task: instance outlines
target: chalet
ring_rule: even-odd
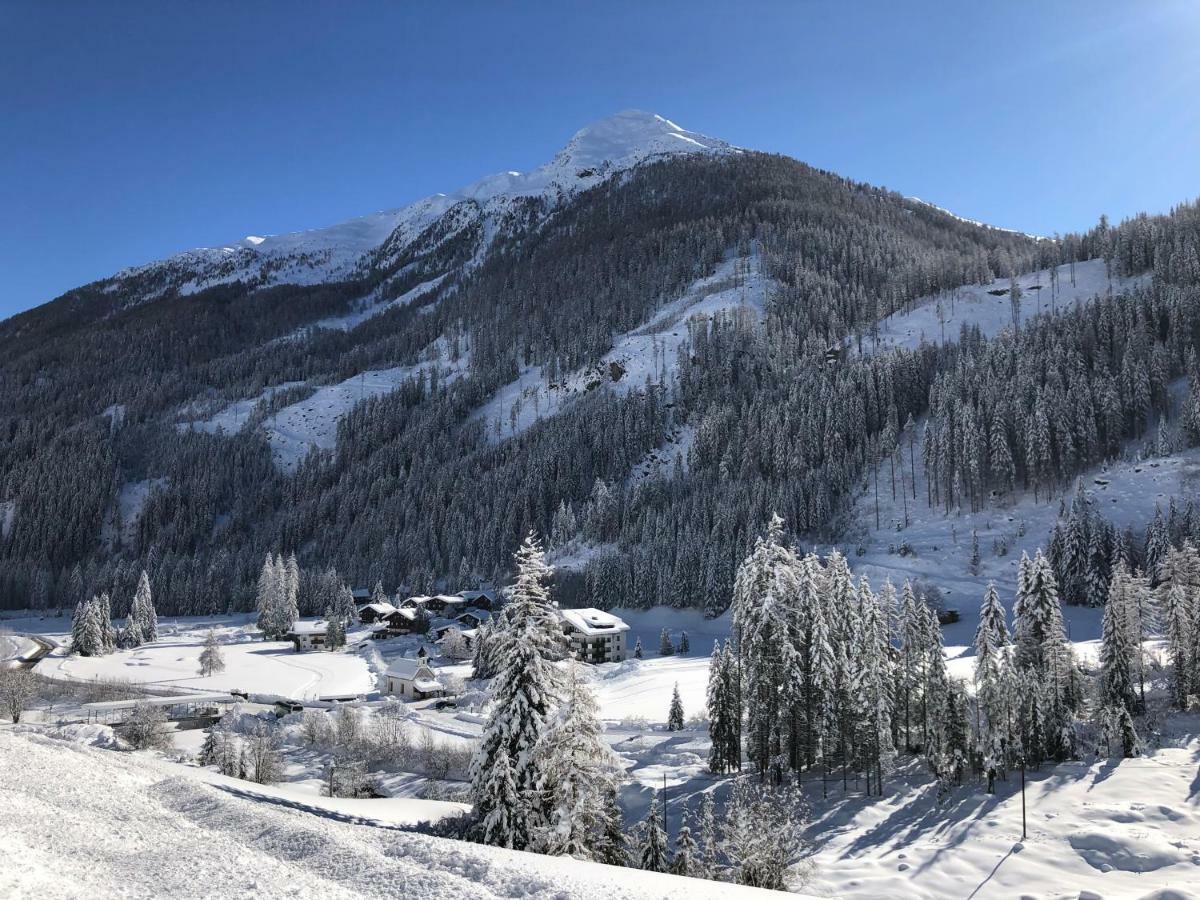
[[[372,625],[371,637],[375,639],[382,639],[409,634],[425,629],[425,620],[420,610],[409,607],[398,609],[393,608],[388,612],[378,617]]]
[[[464,599],[466,607],[470,609],[486,610],[490,611],[496,607],[497,597],[496,591],[490,588],[460,591],[458,595]]]
[[[568,639],[572,655],[580,661],[594,663],[623,661],[626,657],[626,634],[630,627],[618,617],[595,608],[559,610],[564,632]]]
[[[359,620],[364,624],[373,624],[389,614],[395,612],[396,608],[391,603],[385,602],[373,602],[365,605],[358,609]]]
[[[445,689],[423,657],[418,658],[403,658],[394,660],[385,672],[386,692],[407,700],[420,700],[444,695]]]
[[[425,608],[433,615],[448,617],[452,617],[467,608],[467,602],[465,598],[459,595],[443,594],[428,598]]]
[[[406,608],[428,610],[428,605],[433,598],[425,595],[414,595],[406,598],[398,603],[399,608]]]
[[[351,589],[352,596],[356,603],[361,603],[367,600],[371,597],[372,593],[370,589],[363,587]]]
[[[323,620],[310,622],[296,621],[286,635],[294,644],[296,651],[323,649],[326,645],[327,622]]]
[[[490,619],[490,613],[484,610],[469,610],[455,617],[455,621],[465,629],[476,629]]]

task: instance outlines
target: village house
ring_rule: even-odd
[[[326,645],[327,622],[323,620],[310,622],[298,621],[293,624],[286,636],[294,643],[295,651],[301,651],[323,649]]]
[[[372,624],[371,635],[373,639],[384,639],[413,633],[424,629],[426,621],[420,610],[409,607],[398,609],[392,608],[387,612],[377,617]]]
[[[577,609],[559,610],[564,632],[568,638],[571,652],[576,659],[587,663],[618,662],[626,659],[626,634],[630,627],[618,617],[595,608],[581,608]]]
[[[358,615],[361,623],[371,625],[372,624],[391,613],[396,611],[396,607],[387,602],[372,602],[363,606],[358,609]]]
[[[444,695],[445,689],[423,657],[395,659],[385,672],[386,692],[407,700],[420,700]]]
[[[496,607],[497,594],[493,589],[489,588],[474,590],[465,590],[458,593],[466,602],[466,607],[473,609],[492,611]]]

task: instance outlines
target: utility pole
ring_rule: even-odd
[[[1026,802],[1025,789],[1025,774],[1026,760],[1024,752],[1021,753],[1021,798],[1022,820],[1022,841],[1027,840]]]

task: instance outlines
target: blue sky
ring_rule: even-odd
[[[71,287],[183,249],[257,234],[313,228],[459,186],[494,171],[529,168],[548,159],[580,126],[624,108],[642,108],[742,146],[780,152],[851,177],[881,184],[993,224],[1046,234],[1090,226],[1102,211],[1117,219],[1141,210],[1159,211],[1200,194],[1200,8],[1196,0],[966,3],[478,3],[46,3],[0,0],[0,317],[43,302]]]

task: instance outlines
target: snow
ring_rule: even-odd
[[[629,626],[618,617],[595,608],[577,608],[561,610],[562,617],[575,628],[585,635],[591,636],[625,632],[629,630]]]
[[[626,482],[631,487],[656,479],[666,479],[673,476],[676,459],[680,460],[682,473],[686,474],[689,469],[689,457],[696,435],[696,428],[689,423],[674,429],[660,446],[649,452],[633,466]]]
[[[647,383],[664,384],[671,382],[678,373],[679,351],[689,345],[688,321],[696,317],[711,319],[724,313],[741,312],[761,319],[772,283],[753,260],[740,257],[724,260],[711,275],[696,280],[679,298],[664,305],[644,325],[614,337],[612,349],[593,365],[566,376],[562,381],[548,385],[540,366],[526,367],[514,381],[500,388],[486,403],[472,413],[471,419],[482,421],[489,440],[506,439],[527,430],[542,419],[554,415],[587,392],[601,388],[623,394],[645,387]]]
[[[367,398],[388,394],[422,373],[428,376],[436,371],[445,382],[456,380],[464,375],[469,365],[469,353],[463,353],[454,360],[449,343],[440,338],[428,352],[431,358],[414,364],[381,370],[368,370],[336,384],[319,388],[310,397],[277,411],[263,425],[271,446],[275,463],[283,472],[293,472],[314,448],[332,450],[336,447],[337,424],[355,404]]]
[[[384,302],[377,302],[370,296],[354,311],[340,316],[323,318],[314,323],[309,327],[330,330],[350,331],[366,321],[390,309],[409,305],[419,298],[436,290],[446,278],[445,273],[415,286],[394,299]]]
[[[913,495],[907,431],[901,437],[903,466],[897,466],[897,501],[892,500],[889,465],[885,460],[879,472],[881,530],[874,530],[874,487],[869,480],[848,518],[853,528],[838,544],[857,574],[867,574],[877,590],[887,576],[898,586],[907,578],[928,580],[943,590],[947,607],[959,609],[961,620],[943,628],[947,645],[969,645],[977,622],[978,611],[988,580],[996,581],[1006,607],[1011,608],[1020,556],[1047,547],[1065,489],[1068,503],[1075,493],[1074,481],[1048,499],[1043,491],[1036,502],[1032,491],[1018,491],[1012,497],[991,503],[975,514],[966,508],[947,515],[943,509],[929,509],[921,456],[923,422],[918,422],[915,452],[916,500]],[[1195,496],[1200,480],[1200,448],[1165,457],[1123,460],[1083,472],[1081,479],[1092,510],[1123,530],[1130,525],[1139,533],[1152,520],[1157,506],[1165,512],[1172,496],[1182,501]],[[1072,637],[1080,641],[1100,636],[1100,609],[1064,606],[1064,617]],[[981,564],[979,576],[967,572],[973,529],[979,534]],[[899,492],[901,480],[908,491],[909,526],[903,528],[903,504]],[[1007,555],[998,557],[992,549],[995,541],[1007,542]],[[906,542],[916,553],[900,556],[899,548]]]
[[[142,754],[116,753],[27,733],[0,732],[0,769],[23,772],[0,792],[0,817],[5,823],[5,840],[0,842],[0,895],[57,898],[87,896],[172,897],[253,896],[280,898],[420,897],[424,900],[513,897],[548,898],[682,898],[767,896],[749,889],[463,843],[364,825],[334,809],[324,815],[269,797],[273,790],[240,782],[225,787],[209,782],[195,770]]]
[[[581,128],[552,160],[528,173],[510,171],[488,176],[451,193],[430,196],[402,208],[381,211],[324,228],[272,236],[252,235],[214,247],[193,249],[160,261],[117,272],[113,282],[141,275],[165,275],[185,295],[216,285],[239,281],[265,284],[312,284],[351,278],[363,273],[375,262],[388,262],[379,252],[393,259],[428,228],[448,214],[458,217],[451,223],[460,228],[470,221],[481,221],[483,237],[474,259],[477,264],[515,202],[528,197],[544,199],[551,208],[563,199],[646,162],[678,154],[739,152],[728,143],[683,129],[663,117],[631,109]],[[334,322],[321,327],[343,327]]]
[[[0,538],[7,538],[11,535],[17,511],[17,504],[16,500],[7,500],[0,503]]]
[[[119,491],[117,501],[120,520],[120,536],[123,545],[128,546],[132,545],[137,532],[137,526],[150,494],[155,488],[164,487],[169,483],[169,478],[152,478],[123,484]]]
[[[226,434],[237,433],[245,426],[254,410],[263,402],[281,391],[302,385],[302,381],[291,381],[268,387],[253,397],[236,401],[220,409],[205,419],[194,419],[178,423],[177,428],[181,431],[195,430],[213,434],[223,430]]]
[[[374,691],[374,679],[363,658],[350,651],[324,651],[296,652],[292,643],[256,640],[250,616],[221,617],[160,618],[160,641],[131,650],[120,650],[102,657],[71,657],[58,650],[38,663],[39,674],[73,680],[113,679],[171,689],[180,693],[246,691],[300,700],[329,696],[364,694]],[[216,633],[225,665],[224,671],[207,677],[199,676],[199,656],[210,628]],[[60,627],[69,631],[69,621],[61,618]]]
[[[4,668],[8,664],[20,659],[35,648],[35,643],[23,635],[0,632],[0,668]]]
[[[880,322],[879,346],[873,349],[871,338],[863,337],[864,352],[880,352],[898,348],[915,349],[923,341],[940,343],[957,341],[962,324],[978,325],[984,336],[991,338],[1012,327],[1012,308],[1009,296],[1009,279],[1003,278],[984,285],[968,285],[916,300],[909,311],[895,313]],[[1069,263],[1058,267],[1058,291],[1052,299],[1049,270],[1026,273],[1016,278],[1023,295],[1020,299],[1020,321],[1024,322],[1037,313],[1059,311],[1078,304],[1085,304],[1095,297],[1107,293],[1110,287],[1104,261],[1098,259],[1075,263],[1075,278],[1072,286]],[[1149,273],[1131,277],[1114,277],[1110,286],[1116,294],[1149,283]]]

